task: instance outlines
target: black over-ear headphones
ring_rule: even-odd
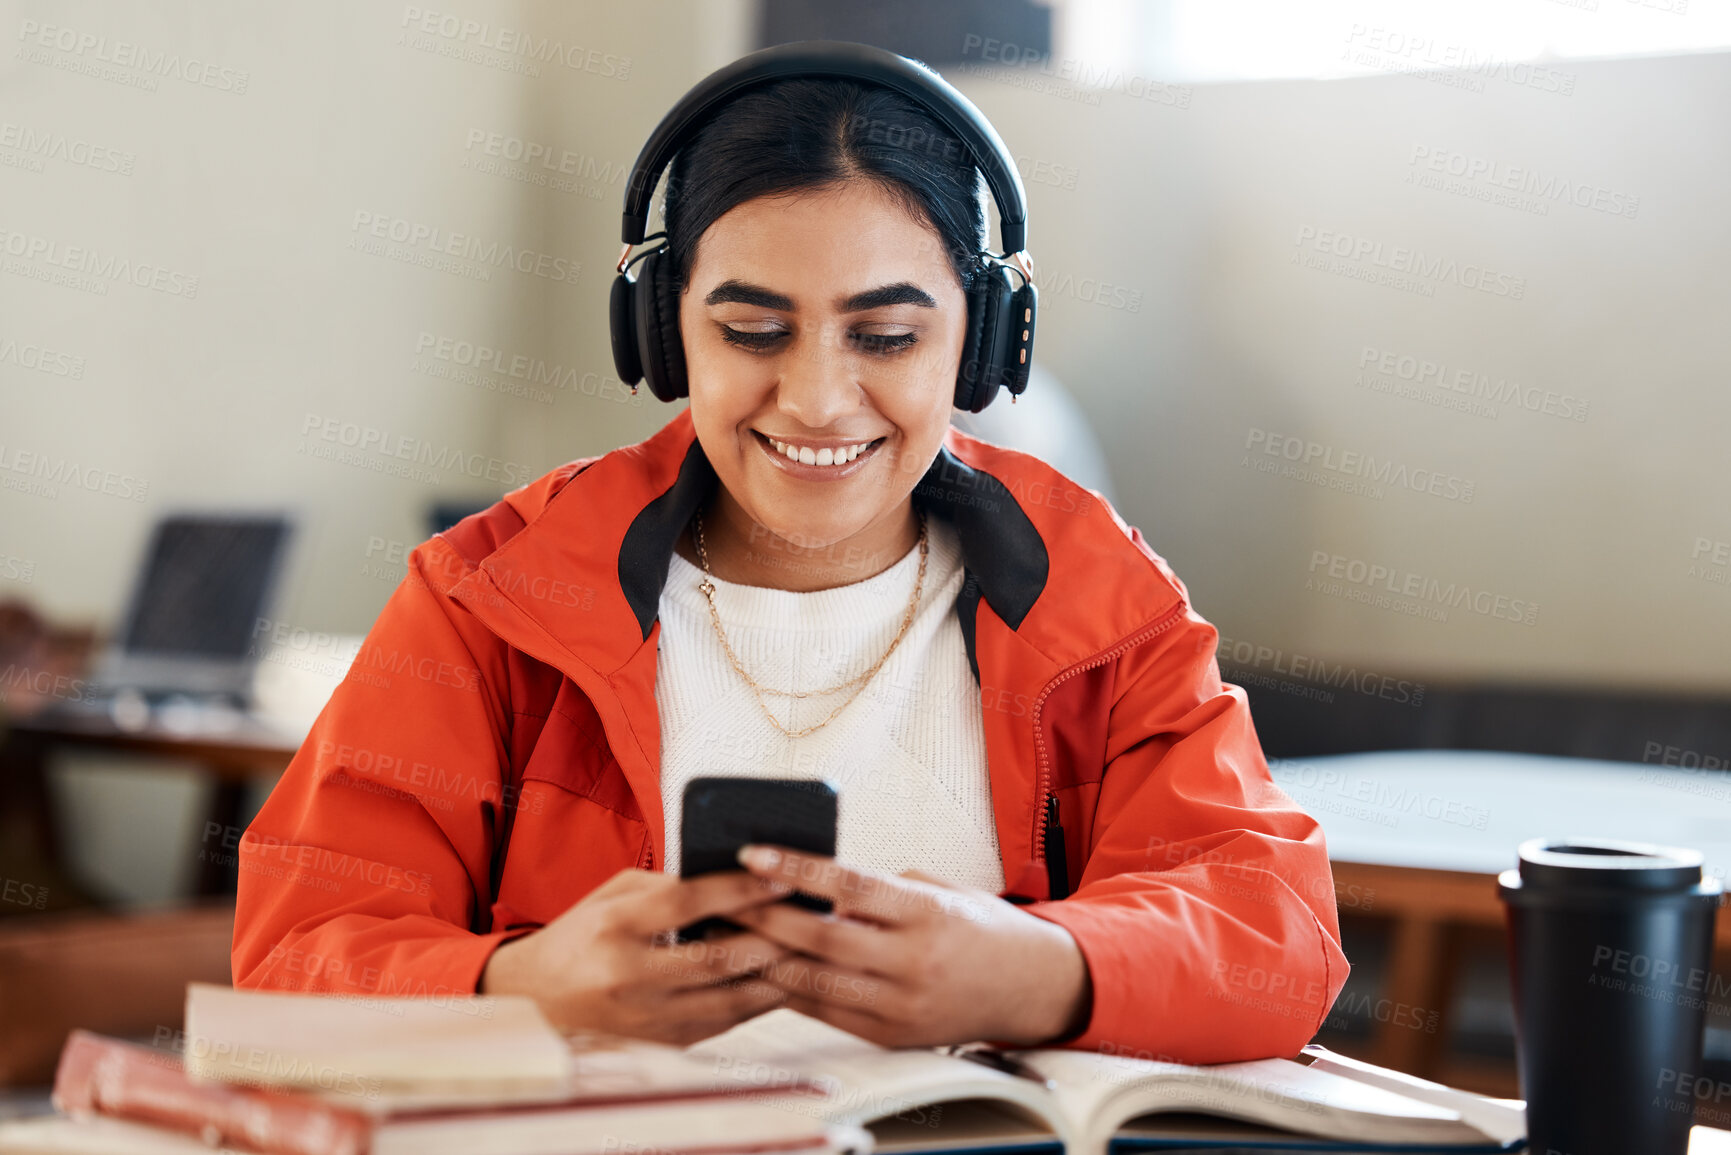
[[[981,269],[968,296],[967,334],[955,391],[955,407],[977,414],[1003,385],[1017,396],[1028,382],[1037,300],[1031,261],[1025,247],[1026,214],[1023,186],[1012,156],[988,119],[961,93],[924,64],[873,46],[840,41],[805,41],[754,52],[711,74],[685,95],[661,121],[638,156],[627,181],[622,230],[623,247],[610,300],[611,341],[617,374],[632,388],[645,379],[655,397],[668,402],[688,395],[688,381],[678,322],[679,289],[665,243],[631,257],[631,246],[643,242],[653,190],[676,151],[689,140],[707,115],[743,91],[792,77],[843,78],[890,88],[914,100],[957,137],[988,183],[998,208],[1004,254],[978,253]],[[641,272],[634,278],[629,265],[642,259]]]

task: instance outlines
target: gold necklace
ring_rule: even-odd
[[[923,511],[918,512],[920,523],[918,546],[920,554],[916,584],[897,634],[883,655],[865,672],[825,690],[807,691],[783,691],[760,686],[747,672],[728,642],[721,624],[714,597],[714,587],[703,534],[702,515],[699,509],[694,520],[695,545],[704,575],[699,587],[707,599],[714,629],[733,667],[752,690],[766,718],[788,738],[798,738],[826,725],[854,700],[897,647],[911,624],[918,606],[927,566],[928,542],[926,518]],[[798,698],[829,694],[855,684],[853,693],[819,722],[798,731],[789,731],[774,717],[763,698],[766,693]]]

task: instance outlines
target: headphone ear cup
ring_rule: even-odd
[[[686,365],[679,327],[679,308],[680,288],[675,281],[664,250],[659,248],[645,254],[633,300],[638,352],[644,378],[654,396],[663,401],[673,401],[687,395]]]
[[[1011,309],[1016,290],[1009,269],[995,264],[981,274],[970,297],[968,338],[957,386],[957,406],[970,412],[980,412],[993,398],[1004,380],[1010,340],[1020,330],[1012,330]]]
[[[973,400],[978,391],[979,372],[981,367],[981,328],[987,310],[985,304],[987,298],[986,271],[981,269],[967,295],[966,327],[955,392],[955,407],[965,411],[975,411]]]
[[[635,325],[635,307],[634,296],[640,289],[629,271],[617,275],[610,291],[609,316],[611,344],[616,373],[623,384],[634,387],[643,379],[643,370],[638,348],[638,338]]]

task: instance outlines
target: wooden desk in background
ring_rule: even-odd
[[[247,785],[256,778],[280,776],[298,748],[301,739],[243,714],[230,726],[170,726],[155,718],[138,728],[123,728],[105,713],[47,711],[11,719],[4,746],[0,748],[0,780],[14,810],[22,812],[25,836],[34,838],[33,851],[57,871],[61,862],[50,805],[47,779],[48,763],[53,750],[60,747],[83,747],[125,752],[196,764],[214,777],[216,786],[204,821],[235,826],[243,819]],[[202,897],[232,891],[232,873],[213,856],[203,862],[194,892]]]
[[[56,842],[47,778],[52,752],[65,747],[93,748],[159,757],[202,767],[217,784],[204,820],[237,826],[243,817],[248,783],[283,771],[300,741],[252,719],[214,732],[152,723],[131,730],[104,715],[61,711],[11,718],[0,754],[0,806],[6,825],[3,845],[12,866],[47,888],[47,912],[0,920],[0,983],[14,984],[29,996],[0,999],[0,1086],[50,1081],[66,1032],[76,1026],[116,1035],[149,1035],[158,1028],[179,1026],[187,981],[229,982],[233,917],[233,870],[216,854],[203,859],[196,885],[197,894],[223,896],[170,910],[116,914],[80,891],[66,870]]]

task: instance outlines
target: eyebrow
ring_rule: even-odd
[[[903,281],[866,290],[847,297],[839,302],[840,312],[856,312],[893,305],[908,304],[935,309],[938,303],[926,292],[910,282]],[[734,302],[788,312],[795,311],[792,299],[786,295],[767,288],[735,279],[730,279],[719,284],[705,296],[705,304],[710,306]]]

